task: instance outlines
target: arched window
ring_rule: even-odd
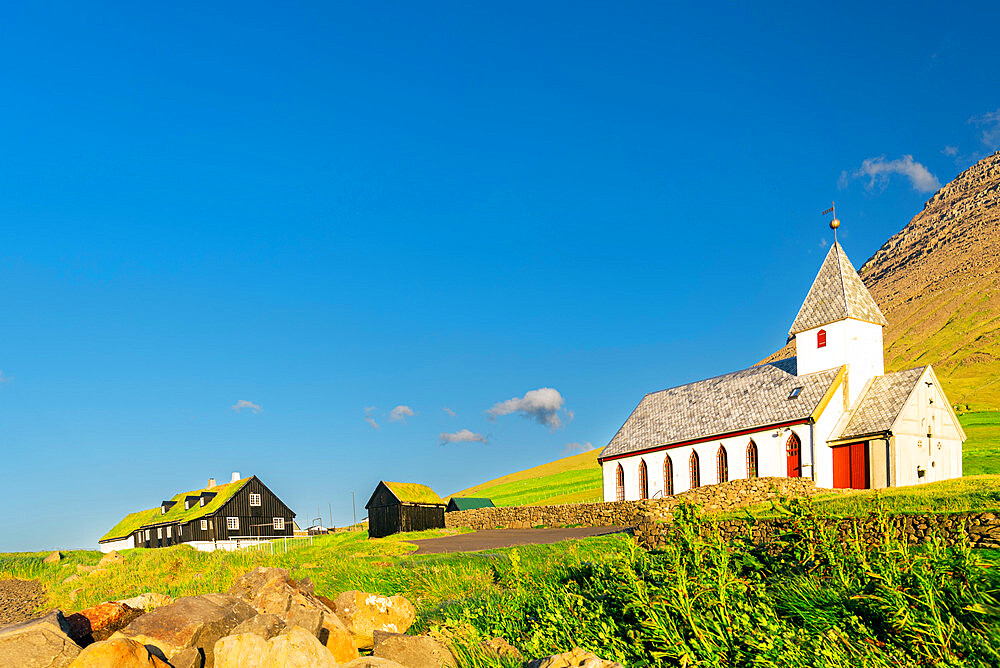
[[[717,463],[717,483],[723,483],[729,481],[728,464],[728,460],[727,453],[724,446],[720,445],[717,451],[717,455],[716,459]]]
[[[758,477],[758,451],[755,442],[751,439],[747,447],[746,453],[747,475],[748,479]]]
[[[694,489],[700,487],[700,476],[699,459],[696,451],[692,451],[689,460],[690,484],[690,489]]]
[[[664,495],[672,495],[674,494],[672,461],[669,455],[666,454],[664,464]]]
[[[649,499],[648,475],[647,466],[644,460],[641,459],[639,467],[639,499]]]
[[[616,497],[618,501],[624,501],[625,497],[624,480],[624,473],[622,465],[618,464],[616,472]]]
[[[827,334],[824,329],[820,329],[817,333],[817,348],[822,348],[826,346],[827,342]]]

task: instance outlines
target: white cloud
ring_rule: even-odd
[[[541,388],[529,391],[521,398],[516,397],[505,401],[499,402],[486,412],[490,419],[519,412],[524,417],[534,420],[554,430],[561,427],[564,423],[559,414],[565,403],[564,399],[555,388]],[[573,412],[564,409],[567,423],[573,418]]]
[[[906,176],[914,189],[920,192],[930,192],[939,189],[941,185],[938,179],[922,164],[913,160],[913,155],[905,155],[895,160],[886,160],[884,155],[877,158],[869,158],[863,161],[861,168],[853,172],[852,177],[869,177],[868,189],[885,188],[890,175],[897,174]],[[846,180],[846,172],[841,174],[840,185],[843,186]]]
[[[969,122],[977,127],[981,128],[980,141],[991,150],[1000,148],[1000,109],[970,118]]]
[[[378,430],[379,426],[373,416],[376,407],[372,406],[364,409],[365,414],[364,419],[373,429]]]
[[[595,449],[591,442],[570,442],[565,445],[562,453],[564,456],[586,452]]]
[[[262,412],[262,408],[258,405],[250,401],[241,399],[236,402],[231,408],[238,413],[242,413],[245,409],[250,411],[254,414],[258,414]]]
[[[455,417],[456,413],[454,409],[447,407],[443,407],[442,409],[447,415],[451,417]]]
[[[439,436],[442,445],[450,443],[469,442],[475,442],[488,443],[487,437],[479,433],[475,433],[468,429],[462,429],[453,433],[442,432]]]
[[[941,153],[946,156],[953,157],[958,154],[958,147],[956,146],[947,145],[942,149]]]
[[[391,422],[401,421],[405,423],[407,417],[411,417],[415,415],[415,413],[409,406],[403,405],[398,405],[390,411],[389,420]]]

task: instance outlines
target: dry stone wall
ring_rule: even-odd
[[[774,477],[736,480],[722,484],[705,486],[669,497],[636,501],[544,506],[520,506],[487,508],[445,513],[446,527],[468,527],[477,530],[515,528],[585,526],[616,526],[635,527],[645,518],[666,519],[680,503],[689,503],[700,506],[707,513],[723,512],[764,502],[779,496],[803,496],[832,491],[825,489],[817,489],[809,479]]]
[[[1000,518],[993,512],[897,515],[885,518],[869,517],[823,520],[827,529],[835,530],[839,541],[857,539],[869,544],[879,543],[886,530],[913,545],[937,537],[950,546],[967,543],[974,548],[1000,548]],[[770,519],[751,522],[743,520],[725,520],[708,524],[704,531],[718,533],[727,541],[742,539],[757,545],[769,544],[796,530],[793,521],[786,519]],[[671,538],[670,522],[647,514],[635,526],[635,540],[648,549],[662,548]]]

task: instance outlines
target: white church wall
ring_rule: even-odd
[[[812,468],[804,470],[803,475],[812,477],[818,487],[833,488],[832,461],[832,449],[826,444],[843,413],[844,397],[844,383],[835,390],[833,397],[819,416],[813,428],[813,436],[815,440],[814,455],[815,459]]]
[[[962,435],[955,423],[950,406],[933,372],[928,368],[921,376],[914,390],[893,426],[894,444],[895,485],[904,486],[962,477]]]
[[[787,473],[786,441],[792,430],[800,438],[804,477],[810,477],[812,431],[808,424],[792,426],[790,430],[765,429],[749,434],[667,449],[619,459],[606,461],[602,464],[604,501],[617,501],[617,487],[616,478],[617,466],[621,464],[624,474],[625,500],[639,500],[639,460],[646,460],[650,498],[659,498],[665,495],[664,466],[667,455],[672,460],[674,494],[690,490],[690,459],[692,451],[698,454],[701,486],[718,484],[717,452],[721,444],[727,450],[728,480],[747,478],[747,448],[751,439],[756,443],[758,455],[758,477],[785,477]]]
[[[848,399],[851,404],[857,399],[866,382],[876,375],[884,374],[882,326],[853,319],[846,319],[802,332],[796,335],[797,372],[799,376],[848,364]],[[817,344],[817,334],[821,329],[826,331],[826,346],[819,348]]]

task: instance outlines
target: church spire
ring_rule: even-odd
[[[840,245],[835,241],[828,253],[789,331],[790,337],[802,332],[849,318],[887,327],[887,321]]]

